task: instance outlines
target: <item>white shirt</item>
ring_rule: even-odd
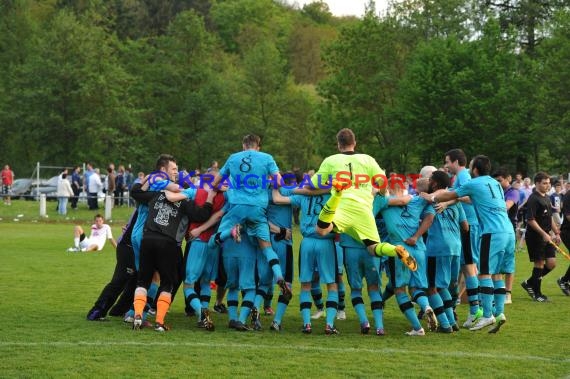
[[[80,247],[85,248],[91,245],[98,245],[98,250],[102,250],[107,239],[113,239],[111,228],[108,224],[103,224],[102,228],[98,229],[95,223],[91,227],[91,233],[90,237],[81,241]]]
[[[101,179],[99,174],[95,173],[93,173],[89,178],[88,188],[88,192],[91,193],[98,193],[102,188],[102,184]]]

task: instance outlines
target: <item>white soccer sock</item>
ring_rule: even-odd
[[[78,248],[79,246],[79,237],[75,237],[74,240],[74,247]]]

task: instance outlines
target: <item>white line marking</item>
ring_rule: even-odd
[[[530,355],[515,355],[492,353],[484,353],[453,351],[411,350],[388,348],[380,348],[376,349],[368,348],[334,347],[312,346],[304,346],[295,346],[295,349],[310,352],[356,353],[366,353],[377,354],[381,353],[392,354],[410,354],[418,356],[434,356],[464,358],[478,358],[494,360],[541,361],[556,363],[570,363],[570,358],[552,358]],[[264,350],[279,350],[284,347],[281,345],[271,345],[224,343],[186,342],[163,342],[151,341],[147,342],[127,341],[79,341],[75,342],[57,341],[51,342],[0,342],[0,347],[99,347],[103,348],[111,346],[162,347],[231,348],[239,349]]]

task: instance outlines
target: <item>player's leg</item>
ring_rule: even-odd
[[[197,240],[195,240],[190,243],[186,261],[185,280],[184,278],[183,288],[184,296],[186,305],[192,308],[200,324],[201,318],[201,311],[202,307],[200,298],[195,290],[195,283],[200,280],[207,259],[208,249],[207,243]],[[202,294],[200,291],[200,297]]]
[[[169,329],[165,326],[165,317],[171,305],[174,288],[178,283],[180,256],[180,251],[175,241],[169,241],[163,240],[161,244],[162,247],[156,261],[158,273],[159,272],[161,284],[157,301],[155,323],[155,331],[163,332]]]
[[[251,322],[253,330],[261,330],[261,323],[259,310],[263,307],[265,299],[269,290],[273,285],[273,275],[266,258],[261,254],[256,254],[256,293],[254,301],[254,306],[255,312],[252,312],[252,317]]]
[[[336,211],[341,201],[342,195],[342,191],[344,188],[341,182],[333,180],[331,191],[331,195],[323,207],[319,215],[317,224],[316,229],[317,233],[324,236],[330,233],[333,229],[333,225],[332,223],[335,216]]]
[[[314,271],[311,283],[311,296],[314,303],[316,307],[316,312],[310,317],[313,319],[318,319],[322,317],[325,313],[324,308],[323,298],[323,294],[320,281],[320,277],[318,271]]]
[[[362,334],[367,334],[370,328],[370,324],[367,316],[362,294],[362,278],[365,276],[364,267],[361,268],[361,254],[362,250],[367,257],[369,255],[363,247],[362,249],[356,248],[348,247],[344,248],[345,252],[345,264],[348,283],[351,290],[351,301],[356,314],[358,318]]]
[[[303,325],[302,330],[303,333],[308,334],[312,333],[311,320],[311,283],[315,270],[317,267],[317,256],[318,252],[315,246],[315,238],[304,238],[301,242],[299,254],[299,281],[301,282],[300,305],[300,311]]]
[[[293,276],[293,256],[292,245],[285,243],[278,242],[277,251],[280,261],[285,272],[284,280],[289,288],[292,286]],[[278,298],[277,306],[274,318],[271,327],[272,330],[280,331],[283,318],[291,299],[281,294],[280,294]]]
[[[143,316],[143,312],[147,303],[147,289],[150,285],[155,270],[154,263],[155,256],[154,247],[154,240],[149,239],[147,238],[142,240],[139,262],[139,269],[137,279],[137,287],[135,290],[133,304],[134,316],[133,329],[138,331],[142,326]]]
[[[337,262],[337,281],[339,300],[338,304],[337,319],[340,320],[346,320],[345,303],[346,290],[343,278],[344,251],[338,242],[335,242],[335,247]]]
[[[384,303],[380,291],[381,286],[380,265],[380,258],[370,256],[363,250],[360,255],[364,262],[364,276],[366,279],[368,292],[371,304],[370,304],[377,336],[384,336],[385,334],[383,320],[383,313]]]

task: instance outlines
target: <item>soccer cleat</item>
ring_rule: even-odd
[[[412,329],[411,331],[405,332],[406,335],[411,336],[425,336],[425,330],[422,328],[421,328],[418,330]]]
[[[512,296],[510,292],[507,292],[506,295],[504,304],[512,304]]]
[[[430,306],[428,306],[425,311],[425,318],[428,324],[428,331],[435,331],[438,327],[438,321],[436,316],[433,310]]]
[[[251,310],[251,325],[253,330],[256,331],[261,331],[262,329],[262,327],[260,319],[260,314],[257,308],[253,307]]]
[[[325,328],[325,335],[337,335],[341,333],[333,326],[327,324]]]
[[[142,317],[139,315],[135,315],[134,318],[133,322],[132,329],[136,331],[136,330],[140,330],[142,327]]]
[[[270,330],[277,332],[281,332],[282,328],[280,324],[279,325],[276,321],[272,321],[270,328]]]
[[[528,284],[528,283],[526,280],[521,283],[522,288],[526,291],[531,298],[534,299],[535,295],[534,290],[532,286]]]
[[[90,310],[86,318],[90,321],[106,321],[105,317],[101,315],[103,314],[102,313],[101,309],[94,307],[94,308]]]
[[[504,314],[502,313],[495,317],[495,321],[496,320],[492,328],[489,329],[488,333],[497,333],[503,324],[506,323],[506,318]]]
[[[236,320],[229,320],[228,328],[232,329],[236,329],[236,325],[238,321]]]
[[[479,330],[495,323],[495,319],[492,315],[491,317],[480,317],[476,323],[473,326],[469,328],[469,330],[474,331]]]
[[[370,329],[370,323],[367,321],[366,321],[360,324],[361,335],[362,334],[364,334],[365,335],[369,333]]]
[[[264,309],[264,315],[269,316],[274,315],[274,311],[271,306],[265,306]]]
[[[474,326],[479,319],[480,318],[482,317],[483,313],[482,309],[480,307],[475,315],[469,315],[466,321],[464,322],[463,327],[466,328],[470,328]]]
[[[213,308],[214,312],[224,314],[228,313],[228,311],[225,305],[226,304],[221,303],[219,304],[215,304]]]
[[[545,295],[541,293],[534,295],[534,301],[539,302],[548,302],[548,297]]]
[[[201,313],[201,319],[199,322],[199,327],[203,328],[208,331],[214,331],[215,327],[213,322],[210,316],[209,310],[207,309],[203,309]]]
[[[417,318],[421,320],[422,318],[423,320],[425,316],[425,312],[421,309],[418,311]]]
[[[306,334],[310,334],[312,333],[312,329],[311,324],[305,324],[302,329],[302,333]]]
[[[334,188],[337,193],[338,194],[339,194],[344,190],[350,187],[351,186],[350,182],[342,182],[335,179],[333,179],[331,184],[332,188]]]
[[[346,312],[343,310],[338,310],[337,313],[336,319],[339,320],[346,320]]]
[[[450,327],[444,327],[440,325],[440,327],[439,325],[435,331],[438,333],[450,334],[453,333],[453,329],[450,325]]]
[[[134,322],[134,316],[127,314],[126,314],[123,320],[124,323],[128,323],[129,324]]]
[[[171,329],[170,328],[164,324],[159,323],[155,323],[154,329],[157,333],[158,332],[162,333],[167,331]]]
[[[399,245],[398,245],[394,247],[397,254],[400,259],[410,270],[415,272],[417,269],[417,263],[416,261],[403,246]]]
[[[288,283],[284,282],[286,281],[282,278],[277,281],[277,283],[280,288],[282,292],[282,295],[285,301],[289,302],[292,298],[292,293],[290,285]]]
[[[325,315],[325,311],[324,308],[318,308],[316,312],[311,316],[311,319],[318,319]]]
[[[234,329],[235,329],[238,331],[251,331],[251,328],[246,325],[240,321],[235,321],[234,325]]]
[[[460,331],[460,329],[458,325],[456,324],[458,323],[455,323],[451,325],[453,331],[456,332]]]
[[[569,296],[570,296],[570,282],[565,282],[562,277],[561,277],[557,279],[557,283],[564,295]]]
[[[231,235],[233,239],[236,243],[240,243],[241,241],[241,226],[240,224],[236,224],[231,230]]]
[[[376,331],[376,336],[385,336],[385,334],[386,334],[384,329],[382,328],[377,328]]]

